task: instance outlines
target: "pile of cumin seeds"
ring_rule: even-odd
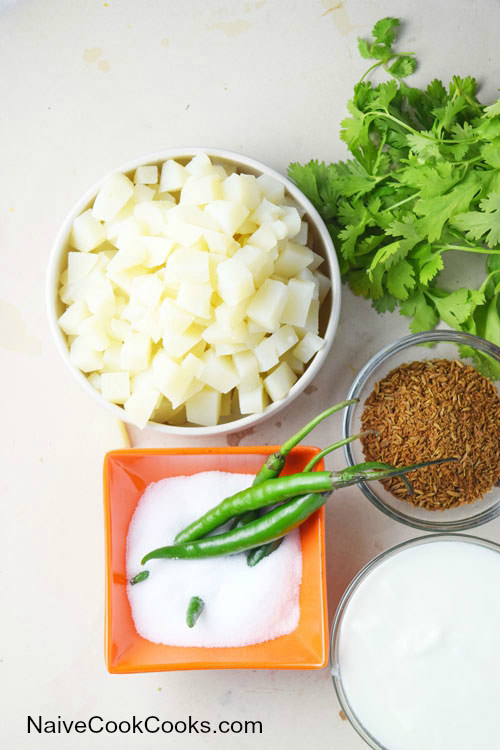
[[[398,477],[383,481],[385,488],[398,498],[429,510],[442,510],[473,502],[488,492],[500,479],[500,398],[493,383],[472,367],[455,360],[435,359],[402,364],[377,383],[365,403],[361,421],[363,430],[376,429],[378,434],[370,434],[361,439],[366,460],[382,461],[397,466],[438,458],[456,457],[458,462],[424,468],[408,475],[416,493],[412,497]]]

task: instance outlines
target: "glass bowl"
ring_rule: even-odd
[[[330,669],[335,689],[341,708],[351,725],[372,750],[393,750],[380,742],[361,721],[348,701],[342,679],[342,665],[341,648],[342,626],[346,613],[353,598],[359,589],[376,569],[391,558],[411,548],[436,542],[462,542],[480,546],[500,554],[500,545],[485,539],[469,535],[459,534],[433,534],[412,539],[394,546],[378,555],[365,565],[348,586],[341,599],[337,609],[331,631],[330,652]],[[374,675],[370,675],[366,677],[371,682],[375,680]],[[387,705],[387,711],[391,712],[391,706]]]
[[[366,398],[370,395],[376,382],[382,379],[392,370],[402,364],[418,360],[435,359],[457,359],[473,366],[475,361],[466,357],[459,347],[468,347],[500,363],[500,348],[489,342],[473,335],[454,331],[438,330],[409,335],[385,347],[372,357],[355,378],[347,398],[359,398],[359,403],[349,406],[344,415],[343,428],[344,438],[361,432],[361,418]],[[467,530],[488,522],[500,515],[500,486],[496,485],[480,499],[475,502],[441,511],[432,511],[420,508],[396,497],[386,491],[380,482],[359,483],[360,489],[373,504],[392,519],[421,530],[438,532]],[[344,447],[346,459],[349,465],[365,461],[361,441],[354,441]],[[497,390],[500,384],[496,381]]]

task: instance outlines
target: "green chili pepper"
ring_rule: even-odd
[[[225,515],[231,517],[245,507],[258,508],[287,497],[300,496],[275,508],[265,515],[241,528],[213,536],[162,547],[148,553],[142,560],[142,565],[154,558],[200,558],[241,552],[282,537],[299,525],[326,502],[333,490],[363,481],[379,480],[401,475],[426,466],[458,459],[438,459],[398,468],[387,466],[362,469],[355,467],[338,472],[320,472],[292,475],[265,482],[226,499],[194,524],[197,534],[201,526],[204,535],[221,524]]]
[[[266,460],[263,466],[254,478],[253,485],[256,485],[273,478],[278,477],[284,466],[287,457],[291,450],[295,447],[323,420],[334,413],[352,404],[356,403],[360,400],[356,398],[344,401],[329,408],[318,415],[282,445],[280,450],[270,455]]]
[[[254,478],[252,486],[255,486],[265,481],[278,477],[284,467],[288,454],[322,421],[334,413],[352,404],[356,403],[360,400],[356,398],[341,402],[329,408],[318,415],[284,443],[278,451],[268,456],[264,464]],[[231,525],[231,529],[239,528],[249,523],[258,517],[258,512],[255,510],[251,510],[235,518]]]
[[[194,596],[190,599],[186,613],[186,622],[187,626],[191,628],[195,625],[201,614],[204,608],[204,602],[199,596]]]
[[[253,567],[259,563],[263,559],[267,557],[279,547],[282,542],[284,537],[280,537],[279,539],[273,541],[252,549],[248,552],[247,559],[247,566]]]
[[[145,570],[147,571],[142,571],[137,574],[137,575],[130,579],[130,585],[134,585],[145,580],[149,577],[149,571]]]
[[[344,439],[329,446],[314,456],[303,469],[303,473],[307,473],[313,470],[320,460],[333,451],[367,434],[376,432],[376,430],[369,430]],[[251,567],[253,567],[280,547],[284,537],[251,550],[247,556],[247,564]]]

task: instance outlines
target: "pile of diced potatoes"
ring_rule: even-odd
[[[70,360],[106,399],[125,408],[126,419],[142,428],[149,421],[173,424],[215,425],[221,420],[261,412],[269,402],[283,399],[325,341],[319,334],[319,308],[330,288],[329,278],[318,269],[324,259],[307,246],[309,229],[302,212],[285,193],[282,183],[263,173],[258,177],[212,163],[207,155],[201,152],[185,164],[169,159],[159,168],[155,165],[138,167],[132,179],[118,172],[105,179],[91,207],[74,220],[69,243],[66,268],[61,275],[59,295],[65,309],[58,322],[68,340]]]

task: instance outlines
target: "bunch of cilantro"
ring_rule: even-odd
[[[311,200],[327,224],[338,252],[341,273],[355,293],[372,299],[377,312],[393,311],[397,306],[401,314],[412,317],[411,332],[433,329],[440,319],[453,328],[479,335],[500,346],[500,99],[490,106],[483,106],[476,97],[476,80],[454,76],[447,89],[435,78],[424,90],[408,86],[403,80],[417,68],[413,53],[398,53],[392,48],[399,19],[385,18],[374,24],[372,41],[358,40],[361,57],[377,60],[355,86],[353,98],[347,103],[350,116],[343,120],[341,134],[354,159],[329,165],[314,160],[305,165],[291,163],[288,175]],[[476,252],[485,264],[485,279],[479,288],[445,289],[438,283],[445,253],[452,251]],[[381,66],[392,78],[376,86],[364,80],[368,73]],[[500,377],[500,367],[487,357],[491,374]]]

